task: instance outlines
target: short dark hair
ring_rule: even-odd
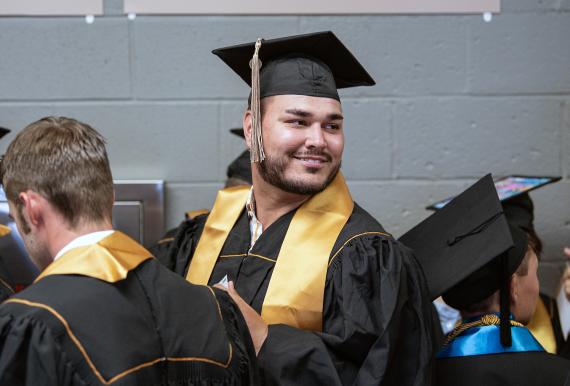
[[[104,138],[94,129],[88,125],[71,118],[51,116],[43,118],[29,125],[21,131],[8,147],[0,166],[0,177],[8,200],[19,206],[19,194],[29,189],[35,191],[48,200],[68,222],[73,229],[80,222],[95,222],[111,220],[114,197],[112,176],[106,151]]]

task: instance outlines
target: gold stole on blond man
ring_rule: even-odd
[[[323,191],[310,198],[296,212],[287,231],[274,268],[263,304],[261,315],[267,324],[284,324],[306,330],[318,331],[322,330],[322,318],[325,282],[330,254],[337,238],[352,212],[355,205],[340,171],[331,184]],[[245,206],[249,191],[249,187],[233,187],[219,192],[212,210],[206,222],[205,227],[194,254],[186,278],[191,282],[197,284],[207,284],[226,239]]]

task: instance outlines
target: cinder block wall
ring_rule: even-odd
[[[0,125],[15,129],[0,145],[1,152],[21,127],[45,115],[67,115],[90,123],[107,137],[114,176],[118,179],[162,179],[166,181],[166,223],[170,228],[180,222],[185,211],[210,206],[225,177],[225,167],[245,146],[227,130],[240,125],[248,89],[209,52],[214,48],[250,40],[331,29],[343,40],[377,80],[377,86],[342,92],[346,121],[346,146],[343,169],[356,200],[381,221],[387,230],[398,236],[430,214],[423,208],[431,202],[455,194],[488,171],[498,176],[512,173],[562,175],[564,181],[531,194],[536,204],[536,225],[546,244],[546,258],[562,258],[562,245],[570,245],[570,15],[570,0],[502,0],[503,11],[486,24],[480,15],[404,16],[268,17],[138,17],[133,22],[121,15],[122,1],[107,0],[104,15],[88,26],[81,18],[0,18]],[[556,285],[557,267],[542,270],[545,288],[551,291]]]

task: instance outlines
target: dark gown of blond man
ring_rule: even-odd
[[[220,190],[211,213],[183,222],[172,241],[160,245],[155,249],[167,266],[192,282],[205,284],[228,283],[228,291],[239,305],[248,323],[263,371],[264,382],[285,385],[427,385],[430,380],[430,365],[434,349],[432,311],[423,276],[411,252],[397,241],[368,213],[353,201],[340,169],[344,142],[343,111],[337,88],[374,85],[372,78],[331,31],[269,40],[215,50],[216,54],[252,87],[251,106],[245,110],[243,125],[246,142],[251,152],[253,186]],[[346,128],[347,136],[359,136],[358,127]]]
[[[165,268],[143,247],[122,233],[112,229],[113,183],[103,139],[93,128],[72,119],[47,117],[26,127],[9,146],[1,165],[2,183],[8,199],[11,215],[15,220],[29,254],[42,271],[34,284],[4,302],[0,307],[0,385],[56,386],[81,385],[248,385],[257,383],[253,349],[246,325],[236,306],[224,292],[209,287],[192,285]]]
[[[14,294],[14,290],[11,284],[6,278],[7,276],[2,266],[0,266],[0,303],[9,297]],[[9,235],[11,231],[10,228],[4,225],[0,224],[0,238]],[[0,255],[0,261],[2,258]]]

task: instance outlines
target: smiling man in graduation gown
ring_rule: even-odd
[[[58,385],[257,385],[253,346],[244,321],[237,307],[225,292],[202,286],[192,285],[160,264],[147,250],[124,234],[112,229],[113,183],[103,139],[94,129],[73,119],[49,117],[32,124],[23,130],[9,146],[1,164],[2,183],[7,195],[9,206],[29,254],[42,271],[34,284],[4,302],[0,307],[0,385]]]
[[[220,191],[211,213],[182,223],[168,251],[161,256],[166,265],[194,283],[213,284],[229,281],[229,292],[237,301],[249,325],[267,383],[275,382],[284,385],[424,385],[429,383],[431,358],[434,347],[432,310],[419,266],[408,250],[396,240],[371,216],[353,201],[340,169],[344,143],[343,113],[337,88],[374,85],[374,81],[332,32],[323,32],[218,49],[213,51],[252,88],[251,101],[244,114],[243,125],[247,145],[251,151],[253,188],[231,188]],[[349,128],[353,135],[358,135],[358,128]]]

